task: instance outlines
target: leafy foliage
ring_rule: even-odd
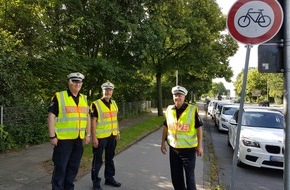
[[[10,107],[4,109],[4,126],[0,126],[0,134],[3,134],[0,137],[1,141],[0,148],[0,152],[3,152],[12,149],[18,148],[22,148],[28,145],[37,144],[44,143],[42,142],[47,142],[48,137],[46,119],[47,108],[43,105],[39,106],[32,106],[26,105],[26,107]]]
[[[34,83],[32,74],[26,63],[26,57],[21,40],[18,40],[9,32],[0,28],[0,103],[3,105],[7,105],[20,104],[29,99],[28,97],[22,95],[24,90],[27,94],[32,94],[32,89],[29,87],[32,87]]]
[[[148,18],[145,19],[140,27],[142,30],[137,32],[135,36],[135,42],[143,48],[138,53],[140,58],[146,67],[148,72],[154,73],[156,77],[158,108],[159,115],[163,114],[161,101],[163,93],[162,92],[162,75],[172,75],[177,69],[179,72],[180,84],[191,90],[198,95],[208,91],[211,83],[211,79],[217,77],[225,77],[228,81],[233,75],[228,62],[228,57],[234,54],[237,49],[237,45],[229,36],[220,34],[225,28],[225,18],[221,13],[216,3],[210,0],[204,1],[190,0],[192,1],[182,1],[178,0],[164,1],[149,1],[145,5],[147,9]],[[169,80],[172,81],[171,86],[175,86],[173,80]]]
[[[211,0],[200,1],[196,0],[185,1],[175,0],[166,1],[162,0],[156,1],[146,0],[130,1],[113,1],[105,0],[95,1],[55,0],[19,1],[14,0],[3,3],[0,12],[1,37],[9,41],[11,54],[6,58],[15,64],[17,59],[17,73],[13,73],[11,67],[5,69],[5,88],[9,88],[1,100],[13,104],[20,97],[12,96],[7,97],[7,92],[18,92],[13,89],[30,90],[33,96],[28,97],[29,101],[41,101],[48,102],[53,93],[66,87],[66,75],[73,71],[79,71],[85,74],[86,78],[82,91],[92,100],[99,96],[101,84],[107,80],[113,81],[118,87],[114,95],[117,101],[140,100],[151,98],[160,100],[162,96],[162,82],[168,79],[170,88],[175,83],[171,77],[177,68],[179,71],[180,83],[190,89],[197,95],[208,91],[212,78],[221,77],[228,79],[233,75],[228,63],[228,57],[234,54],[237,49],[237,44],[227,35],[221,33],[225,28],[225,19],[215,1]],[[8,84],[7,80],[12,74],[15,79],[13,84]],[[25,75],[25,79],[19,80],[19,77]],[[19,82],[24,80],[29,81],[24,84]],[[153,92],[157,89],[157,96]],[[152,81],[156,78],[156,82]]]
[[[6,106],[19,106],[23,105],[29,108],[39,104],[47,105],[54,93],[67,88],[67,74],[78,71],[83,73],[85,77],[82,93],[87,94],[89,101],[100,97],[100,85],[108,80],[115,84],[114,99],[118,102],[127,102],[153,99],[158,101],[158,113],[162,116],[162,95],[170,96],[170,88],[175,85],[175,71],[179,70],[179,83],[198,96],[210,89],[212,79],[217,77],[229,80],[233,75],[227,59],[234,54],[238,46],[228,35],[221,33],[225,28],[225,17],[214,0],[191,0],[187,1],[179,0],[128,0],[124,1],[110,0],[29,0],[22,1],[16,0],[0,0],[0,104]],[[30,140],[30,135],[23,134],[22,142],[32,142],[41,141],[43,138]],[[43,122],[31,121],[31,128],[38,126],[41,131]],[[8,133],[10,134],[22,133],[18,128]]]
[[[3,152],[8,149],[11,149],[13,145],[13,142],[10,137],[9,132],[6,131],[4,127],[5,126],[0,125],[0,152]]]
[[[210,89],[209,95],[212,97],[217,97],[219,95],[227,95],[227,91],[223,83],[221,82],[217,82],[219,83],[213,83],[212,86],[211,91]]]
[[[264,100],[268,100],[272,102],[281,103],[283,98],[284,93],[283,82],[283,75],[278,73],[259,73],[257,69],[255,68],[251,68],[248,70],[248,74],[246,88],[246,95],[245,99],[251,102],[258,102]],[[236,82],[234,83],[236,94],[241,97],[242,86],[243,80],[243,75],[244,71],[242,71],[237,77]],[[257,97],[252,97],[252,92],[256,90],[260,90],[261,92],[261,96]]]

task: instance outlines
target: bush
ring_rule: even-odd
[[[4,126],[1,126],[0,131],[2,133],[0,145],[0,152],[4,152],[11,149],[22,148],[28,145],[33,145],[42,143],[47,141],[48,137],[47,126],[47,112],[45,107],[41,106],[37,106],[33,107],[27,108],[21,113],[12,113],[19,117],[17,119],[13,118]],[[18,111],[22,109],[20,109],[13,109]]]
[[[3,134],[0,138],[0,152],[4,152],[11,149],[22,148],[28,145],[34,145],[43,143],[48,141],[47,116],[47,107],[43,105],[37,105],[29,104],[29,105],[13,107],[4,107],[4,126],[0,126],[0,134]],[[139,107],[135,105],[125,109],[125,104],[121,108],[122,112],[123,111],[119,118],[120,119],[131,118],[146,112],[144,109],[141,109],[138,103]]]
[[[13,148],[13,143],[14,145],[13,139],[12,141],[10,134],[9,136],[9,132],[6,131],[3,125],[0,125],[0,152],[4,152],[9,149]]]

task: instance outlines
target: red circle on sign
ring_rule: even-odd
[[[277,34],[281,27],[283,22],[283,12],[281,7],[279,3],[275,0],[264,0],[260,2],[262,2],[268,4],[272,9],[275,14],[274,22],[271,28],[264,34],[260,36],[256,37],[249,37],[245,36],[238,31],[235,26],[235,22],[234,19],[237,12],[245,3],[252,2],[251,0],[238,0],[231,8],[228,14],[227,21],[227,27],[232,37],[242,43],[255,45],[253,44],[259,44],[265,42],[269,40]],[[260,1],[261,0],[254,0],[256,1]]]

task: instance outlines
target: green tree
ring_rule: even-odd
[[[227,90],[222,82],[215,83],[215,81],[212,85],[212,87],[209,93],[210,96],[212,97],[216,97],[220,95],[227,95]]]
[[[256,68],[249,68],[248,73],[246,86],[245,99],[250,102],[257,101],[257,97],[253,97],[252,94],[253,91],[260,90],[262,95],[263,93],[264,95],[264,89],[267,89],[265,88],[264,87],[264,78],[261,73],[260,74]],[[244,74],[244,70],[239,73],[236,80],[236,82],[234,83],[235,91],[237,96],[241,96],[242,90],[243,80]]]
[[[82,92],[88,95],[89,99],[93,99],[100,94],[100,85],[107,80],[114,82],[118,88],[114,97],[121,101],[139,100],[148,98],[150,93],[155,91],[158,93],[152,97],[158,99],[158,109],[160,116],[162,113],[162,81],[171,88],[175,83],[173,74],[177,68],[180,74],[180,83],[196,94],[200,94],[210,88],[211,78],[222,77],[228,79],[233,75],[228,63],[228,57],[234,54],[238,46],[228,35],[220,34],[225,28],[225,17],[221,13],[215,1],[211,0],[199,1],[195,0],[185,1],[172,0],[168,1],[160,0],[156,1],[146,0],[111,1],[107,0],[94,1],[90,0],[43,0],[11,1],[1,0],[0,15],[0,26],[14,36],[16,40],[20,40],[23,47],[21,52],[23,65],[27,66],[26,72],[33,76],[30,80],[30,88],[33,93],[29,98],[36,100],[48,101],[55,91],[66,87],[66,73],[77,71],[84,73],[86,77]],[[28,85],[20,85],[24,92]],[[156,90],[150,88],[156,83]],[[155,78],[157,82],[151,82]]]
[[[28,67],[26,63],[25,49],[22,44],[22,41],[16,39],[12,34],[7,31],[0,28],[0,101],[1,105],[11,106],[19,104],[23,105],[25,102],[29,102],[30,98],[29,95],[33,94],[33,76]],[[27,96],[22,95],[24,91]]]
[[[114,97],[121,101],[144,99],[148,91],[147,87],[149,82],[147,78],[142,72],[138,71],[138,63],[134,55],[134,51],[139,47],[132,49],[128,48],[131,42],[133,28],[137,28],[139,23],[144,17],[142,1],[108,1],[110,0],[94,1],[90,0],[86,1],[79,1],[71,0],[65,1],[56,0],[47,2],[43,5],[47,14],[47,24],[52,35],[52,52],[56,52],[55,57],[60,55],[70,56],[63,61],[71,60],[68,65],[79,65],[86,77],[83,89],[90,99],[95,99],[100,94],[100,85],[105,81],[109,80],[116,84],[118,90],[114,93]],[[139,89],[141,86],[146,88]],[[75,64],[73,62],[79,62]]]
[[[273,98],[275,103],[279,104],[283,103],[284,89],[283,74],[281,73],[273,73],[269,74],[266,74],[267,76],[266,82],[268,87],[268,96],[272,98]]]
[[[247,82],[246,89],[246,94],[245,99],[251,102],[258,102],[264,100],[269,100],[272,102],[277,101],[277,103],[281,103],[283,96],[283,78],[282,74],[274,73],[259,73],[257,69],[258,68],[250,68],[248,72]],[[239,96],[241,96],[243,77],[244,71],[242,71],[237,77],[236,82],[234,83],[236,94]],[[256,97],[252,97],[252,92],[257,91],[257,90],[261,92],[260,96]]]
[[[140,48],[139,57],[144,63],[147,73],[154,73],[156,80],[158,111],[159,116],[163,114],[162,107],[162,75],[168,75],[172,76],[177,68],[180,74],[180,84],[193,91],[198,94],[202,93],[202,86],[205,93],[209,88],[212,78],[221,77],[228,79],[232,76],[232,72],[228,62],[228,57],[234,54],[237,49],[237,44],[228,35],[221,35],[221,31],[225,30],[225,18],[221,13],[215,1],[210,0],[200,1],[196,0],[186,1],[175,0],[167,1],[150,1],[144,6],[147,8],[148,16],[140,25],[140,29],[134,37],[137,38],[136,43],[138,43]]]

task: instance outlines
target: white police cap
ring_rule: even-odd
[[[68,80],[77,81],[83,82],[81,81],[85,78],[84,75],[78,72],[73,72],[75,73],[71,73],[68,75],[66,76],[70,79]]]
[[[186,96],[188,92],[189,91],[185,90],[187,89],[181,86],[177,86],[179,85],[176,86],[172,88],[172,93],[173,95],[178,94],[182,94]]]
[[[106,89],[114,89],[114,84],[108,81],[106,82],[101,85],[101,87],[103,90]]]

